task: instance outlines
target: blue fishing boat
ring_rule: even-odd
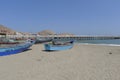
[[[71,42],[67,42],[60,44],[61,43],[57,44],[53,43],[54,44],[44,44],[45,50],[48,51],[53,51],[64,50],[71,49],[72,48],[74,44],[73,45],[74,41],[69,41]]]
[[[22,52],[26,50],[30,47],[36,42],[34,41],[27,42],[29,41],[25,42],[24,44],[19,44],[15,46],[10,47],[0,48],[0,56],[11,55],[12,54],[16,54]]]

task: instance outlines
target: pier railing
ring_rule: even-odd
[[[52,36],[54,35],[50,35],[46,36],[37,36],[40,38],[50,38],[60,40],[105,40],[116,39],[120,39],[120,36],[77,36],[79,35],[74,36],[70,36],[66,35],[67,36],[56,35]]]

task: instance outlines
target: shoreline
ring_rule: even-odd
[[[78,44],[87,45],[95,45],[108,46],[120,46],[120,44],[101,44],[100,42],[100,44],[88,43],[74,43],[76,44],[80,45]]]

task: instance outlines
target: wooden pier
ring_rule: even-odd
[[[46,39],[51,38],[55,40],[107,40],[116,39],[120,39],[120,36],[39,36],[39,38],[48,38]]]

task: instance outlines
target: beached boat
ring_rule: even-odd
[[[18,44],[21,43],[12,39],[6,38],[0,38],[0,45],[5,44],[12,44],[10,45],[14,44]]]
[[[74,41],[69,41],[71,42],[67,42],[60,44],[61,43],[57,44],[52,43],[54,44],[44,44],[45,50],[47,51],[51,51],[64,50],[71,49],[73,47],[74,43]]]
[[[35,41],[33,41],[27,42],[29,41],[25,42],[24,44],[19,44],[15,46],[9,47],[0,48],[0,56],[11,55],[12,54],[16,54],[22,52],[26,50],[33,45]]]
[[[35,44],[43,43],[52,41],[52,39],[36,39]]]
[[[12,44],[10,45],[15,44],[19,44],[19,42],[0,42],[1,46],[3,44]]]

